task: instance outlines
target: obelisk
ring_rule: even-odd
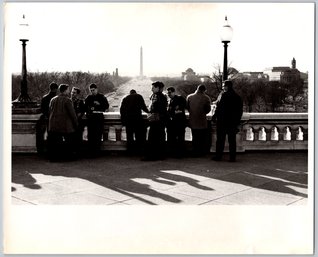
[[[139,74],[140,78],[143,78],[143,50],[141,45],[140,52],[140,76]]]

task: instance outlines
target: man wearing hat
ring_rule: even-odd
[[[53,161],[63,159],[71,159],[75,157],[74,144],[74,134],[78,125],[76,114],[74,109],[72,101],[69,97],[70,89],[69,91],[69,86],[65,84],[61,84],[58,88],[59,94],[51,99],[49,106],[49,125],[48,130],[49,152],[49,158]]]

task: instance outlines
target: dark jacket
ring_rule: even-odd
[[[76,114],[78,119],[81,119],[83,116],[85,112],[85,104],[83,100],[81,99],[73,99],[73,104],[75,111]]]
[[[229,91],[220,93],[222,94],[218,102],[217,103],[215,112],[213,118],[217,120],[217,124],[226,127],[224,128],[229,128],[238,126],[240,123],[241,118],[243,113],[243,105],[241,97],[232,89],[229,89]]]
[[[159,114],[160,120],[160,122],[167,122],[168,118],[167,106],[168,104],[167,97],[161,92],[156,93],[152,94],[151,99],[150,97],[151,101],[150,107],[149,109],[150,113]]]
[[[86,112],[88,116],[94,112],[104,112],[109,108],[109,104],[107,98],[103,95],[99,93],[95,94],[97,95],[88,95],[85,100],[85,104]],[[97,101],[100,104],[96,104]]]
[[[56,93],[50,91],[48,94],[44,95],[42,99],[41,100],[41,111],[45,117],[45,118],[49,118],[49,105],[52,98],[56,96]]]
[[[78,123],[73,104],[70,98],[65,95],[60,94],[60,95],[54,97],[51,101],[49,107],[50,111],[49,118],[49,127],[48,131],[51,132],[66,133],[70,133],[75,132],[75,131],[77,127]]]
[[[186,120],[185,112],[186,106],[186,100],[182,96],[176,95],[171,99],[170,100],[168,106],[168,112],[170,121],[176,122],[180,122],[184,124],[185,124]]]
[[[140,94],[134,93],[123,98],[120,108],[121,119],[123,124],[125,125],[125,124],[133,122],[142,120],[142,110],[147,113],[149,112],[149,111],[142,96]]]

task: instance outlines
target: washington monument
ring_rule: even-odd
[[[140,75],[139,73],[140,78],[143,78],[143,50],[141,45],[140,50]]]

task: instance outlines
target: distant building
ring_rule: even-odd
[[[116,68],[116,71],[113,71],[112,75],[117,78],[118,78],[119,74],[118,72],[118,68]]]
[[[269,79],[269,81],[278,81],[287,83],[291,83],[295,81],[299,81],[300,79],[300,72],[296,67],[296,62],[295,58],[293,58],[291,64],[292,64],[291,67],[285,66],[280,67],[276,67],[268,68],[264,70],[264,74],[267,74]]]
[[[207,75],[199,75],[198,77],[202,83],[207,82],[211,80],[211,77]]]
[[[187,81],[195,81],[200,80],[200,79],[193,70],[194,69],[189,68],[184,72],[182,72],[182,76],[181,79]]]
[[[269,82],[270,81],[280,81],[281,79],[281,74],[284,72],[289,70],[291,68],[289,67],[284,66],[280,67],[273,67],[265,69],[263,73],[268,75]]]
[[[244,72],[240,73],[240,76],[248,78],[248,79],[253,81],[258,80],[269,80],[269,78],[268,74],[264,74],[264,72]]]

